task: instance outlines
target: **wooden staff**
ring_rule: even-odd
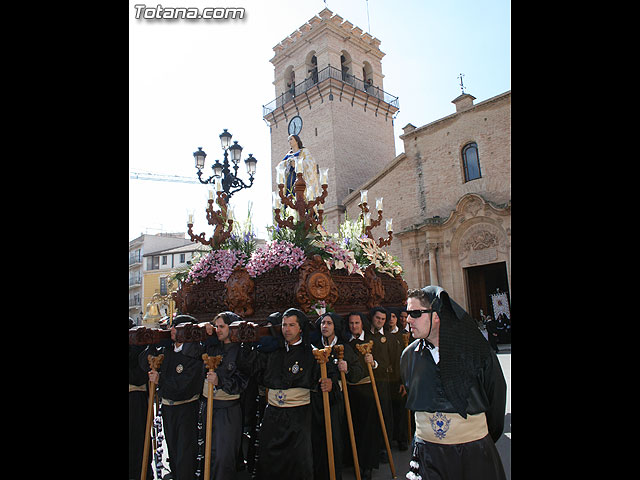
[[[343,389],[345,406],[347,419],[350,438],[353,456],[355,473],[357,480],[361,480],[359,464],[352,419],[346,379],[344,372],[340,371]],[[344,345],[336,345],[333,347],[339,360],[343,360],[344,356]]]
[[[408,408],[407,410],[408,426],[408,444],[411,445],[412,439],[412,431],[411,416],[411,412]],[[407,332],[402,334],[404,347],[405,349],[408,345],[410,336],[410,332]]]
[[[329,468],[330,480],[335,480],[334,454],[333,449],[332,433],[331,428],[330,407],[329,403],[328,392],[322,391],[324,411],[325,427]],[[322,379],[327,379],[327,371],[326,366],[332,347],[328,346],[323,349],[314,349],[313,354],[320,366]]]
[[[380,402],[375,381],[375,378],[373,374],[373,370],[370,363],[365,362],[368,368],[376,404],[378,410],[379,418],[385,443],[386,449],[388,454],[390,467],[393,479],[397,478],[387,433]],[[371,339],[368,343],[362,344],[356,344],[356,347],[363,356],[371,352],[374,343]]]
[[[155,382],[149,381],[149,394],[144,444],[142,464],[141,475],[141,480],[146,480],[147,472],[147,465],[149,460],[150,446],[150,436],[153,413],[153,407],[156,384]],[[151,369],[157,371],[160,367],[164,358],[164,353],[157,356],[148,355],[147,358]]]
[[[208,382],[207,412],[206,429],[205,458],[205,468],[204,479],[209,480],[210,478],[211,461],[212,425],[213,401],[213,393],[214,385]],[[206,353],[202,354],[202,358],[209,372],[214,372],[221,362],[223,357],[221,355],[209,357]]]

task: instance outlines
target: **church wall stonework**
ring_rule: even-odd
[[[481,193],[486,199],[498,204],[509,202],[511,195],[511,176],[510,172],[511,160],[511,93],[507,92],[479,104],[466,111],[457,113],[402,135],[406,153],[409,158],[420,159],[427,187],[425,191],[426,209],[426,217],[438,216],[447,217],[459,199],[467,193]],[[471,141],[477,144],[482,177],[465,183],[462,159],[462,148]]]
[[[398,258],[404,270],[404,278],[410,288],[419,288],[430,283],[438,284],[450,292],[462,306],[467,307],[468,300],[464,268],[492,263],[505,262],[510,290],[511,280],[511,203],[510,91],[419,128],[408,125],[402,137],[406,151],[360,185],[345,201],[348,217],[355,218],[359,213],[360,189],[368,189],[369,204],[375,205],[375,197],[384,196],[384,219],[393,218],[394,240],[387,250]],[[482,177],[465,183],[461,151],[468,142],[477,143]],[[382,235],[383,225],[373,230],[376,239]]]

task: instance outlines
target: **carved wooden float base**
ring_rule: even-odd
[[[306,312],[318,301],[323,300],[337,313],[343,315],[353,311],[365,312],[377,305],[400,307],[406,305],[407,285],[400,275],[392,276],[375,272],[372,266],[367,267],[364,276],[349,273],[344,269],[330,271],[319,255],[309,259],[298,269],[291,272],[285,267],[277,267],[255,278],[251,278],[245,268],[237,267],[226,282],[217,281],[211,275],[197,284],[184,283],[178,291],[173,294],[177,310],[183,314],[188,314],[200,321],[210,321],[221,311],[232,311],[244,319],[257,323],[264,323],[270,314],[277,311],[282,312],[289,308],[294,307]]]

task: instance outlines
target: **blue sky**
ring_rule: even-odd
[[[192,154],[201,146],[208,154],[205,172],[209,175],[211,162],[221,157],[218,136],[226,127],[244,148],[243,159],[251,152],[259,161],[253,188],[234,195],[231,205],[238,220],[246,217],[248,201],[253,201],[253,222],[260,236],[265,237],[271,214],[270,136],[268,127],[262,118],[262,106],[275,98],[272,59],[274,46],[325,7],[323,0],[229,0],[222,2],[195,0],[164,0],[161,7],[244,7],[244,20],[191,20],[135,19],[136,4],[155,8],[159,3],[129,2],[129,52],[130,112],[129,171],[197,177]],[[464,72],[465,91],[482,101],[511,89],[510,2],[477,0],[406,1],[364,0],[327,0],[327,8],[381,40],[380,49],[386,54],[382,61],[385,91],[399,97],[400,109],[395,121],[396,155],[403,151],[402,141],[398,138],[407,122],[419,127],[455,112],[452,100],[460,94],[458,75]],[[204,216],[209,188],[203,185],[129,180],[129,238],[133,239],[142,233],[186,231],[188,213],[194,213],[195,232],[212,232]],[[243,161],[239,172],[246,180]]]

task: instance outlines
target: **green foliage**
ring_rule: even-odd
[[[229,216],[233,221],[233,229],[231,235],[224,244],[220,246],[220,249],[235,250],[245,253],[246,257],[250,258],[252,254],[257,248],[256,235],[253,228],[252,219],[252,202],[248,202],[247,218],[242,222],[237,221],[234,217],[233,211],[229,212]]]
[[[286,228],[280,228],[274,221],[274,225],[267,228],[270,236],[270,240],[275,241],[288,241],[299,247],[304,251],[305,255],[309,258],[316,254],[321,254],[325,252],[318,246],[318,241],[321,237],[320,233],[316,230],[307,231],[303,222],[294,222],[294,229]],[[282,218],[286,218],[292,214],[286,212],[286,206],[282,214]]]

